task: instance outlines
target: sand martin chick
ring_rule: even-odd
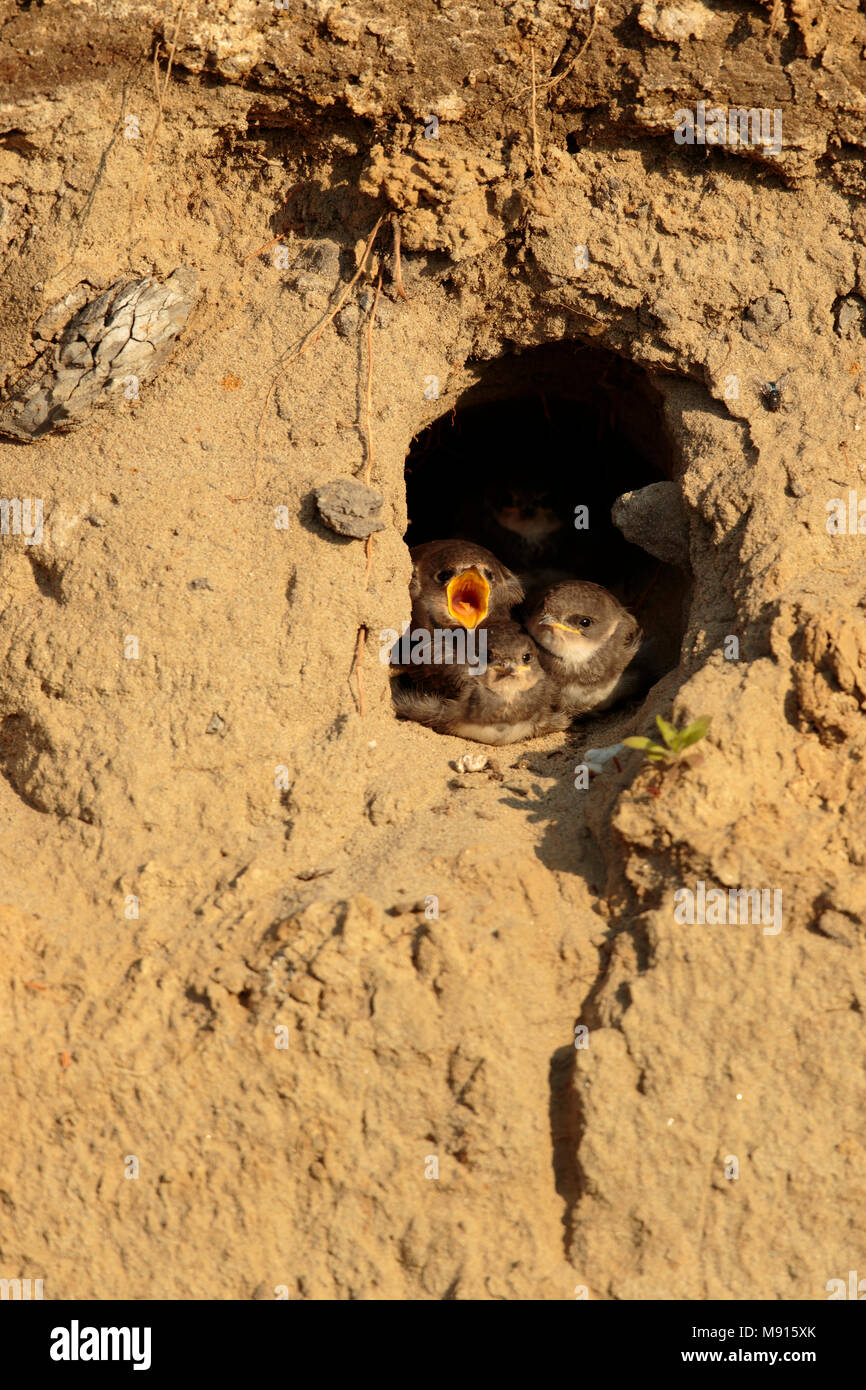
[[[517,577],[502,565],[491,552],[469,541],[457,540],[429,541],[412,549],[413,573],[409,592],[413,600],[412,627],[428,629],[463,627],[471,630],[488,621],[507,619],[513,607],[523,599],[523,589]]]
[[[465,666],[452,668],[449,693],[420,688],[394,691],[394,701],[398,713],[443,733],[491,744],[509,744],[568,726],[569,716],[559,709],[556,686],[543,670],[535,643],[515,622],[495,623],[478,634],[486,637],[486,664],[482,667]]]
[[[552,585],[530,600],[526,626],[537,644],[542,665],[558,686],[562,708],[573,716],[604,707],[616,698],[624,671],[638,651],[641,629],[636,619],[624,609],[609,591],[589,581],[569,581]]]
[[[481,495],[466,502],[460,514],[460,532],[472,536],[487,545],[516,572],[557,564],[562,560],[564,543],[567,538],[565,527],[566,508],[541,473],[535,479],[506,475],[493,479]]]

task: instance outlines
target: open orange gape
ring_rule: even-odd
[[[476,628],[487,616],[489,607],[490,585],[478,569],[472,567],[453,577],[447,584],[446,593],[449,613],[458,624],[470,630]]]

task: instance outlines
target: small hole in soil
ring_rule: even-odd
[[[673,453],[663,427],[660,403],[646,374],[617,356],[568,343],[541,348],[478,365],[480,380],[458,404],[415,438],[406,463],[407,504],[410,522],[405,539],[410,547],[431,539],[464,538],[485,546],[522,579],[525,588],[571,576],[608,587],[637,618],[658,651],[655,679],[678,663],[690,576],[625,540],[610,518],[611,505],[621,494],[672,477]]]

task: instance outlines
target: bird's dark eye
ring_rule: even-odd
[[[439,584],[447,584],[453,578],[456,573],[456,571],[452,569],[443,569],[435,575],[435,581]]]
[[[492,585],[493,581],[493,576],[492,571],[485,567],[480,571],[488,583]]]
[[[523,663],[527,665],[531,663],[532,657],[530,652],[524,652],[522,659]]]
[[[570,619],[568,625],[573,628],[587,629],[592,626],[594,620],[590,617],[583,615],[575,614]]]

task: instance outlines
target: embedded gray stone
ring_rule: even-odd
[[[384,499],[380,494],[354,479],[339,479],[315,489],[314,494],[318,511],[322,520],[329,528],[342,535],[358,539],[363,539],[386,528],[379,518]]]
[[[198,272],[180,266],[163,284],[151,276],[131,281],[118,281],[71,316],[54,343],[50,344],[14,385],[0,412],[0,432],[30,442],[62,425],[68,424],[125,390],[135,400],[140,384],[151,378],[167,358],[188,317],[197,293]],[[72,301],[69,294],[53,314],[49,309],[38,322],[40,332],[47,331],[53,321],[61,323],[64,308]]]
[[[866,334],[866,300],[855,294],[851,294],[839,302],[836,314],[836,332],[841,338],[853,339],[862,334]]]
[[[670,481],[661,481],[621,495],[611,506],[611,519],[626,539],[662,562],[687,569],[690,563],[688,515],[677,484]]]
[[[791,317],[786,297],[779,291],[771,291],[748,306],[743,315],[743,336],[754,345],[760,346],[765,338],[778,331]]]

